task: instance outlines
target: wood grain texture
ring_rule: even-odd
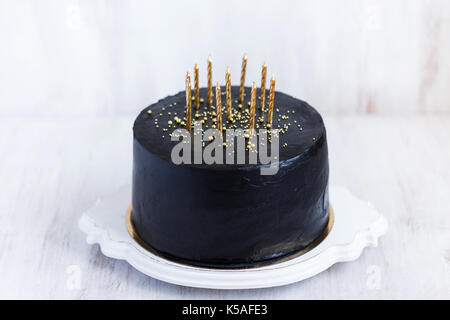
[[[335,113],[393,113],[450,112],[448,85],[450,78],[450,2],[446,0],[300,0],[283,1],[283,5],[267,0],[256,3],[231,0],[225,5],[209,1],[86,1],[0,1],[0,38],[4,47],[0,52],[0,115],[43,114],[77,115],[120,114],[131,115],[136,106],[143,107],[162,97],[184,90],[184,74],[193,64],[205,60],[210,53],[214,60],[213,83],[221,79],[228,64],[232,70],[239,70],[243,52],[248,53],[247,83],[260,80],[260,67],[265,60],[268,64],[268,76],[276,75],[278,90],[303,98],[325,111]],[[200,86],[206,86],[206,67],[200,69]],[[239,73],[234,73],[233,84],[239,85]],[[220,11],[220,20],[215,14]]]
[[[63,298],[86,299],[102,298],[145,299],[194,299],[199,298],[234,299],[383,298],[450,298],[450,207],[447,200],[450,190],[450,146],[448,139],[450,132],[450,116],[343,116],[325,115],[329,142],[331,183],[345,186],[362,199],[368,199],[386,216],[390,224],[389,232],[381,238],[378,248],[368,248],[356,262],[338,264],[313,278],[299,283],[272,289],[229,291],[195,289],[167,284],[148,277],[135,270],[126,263],[103,256],[98,247],[86,244],[84,235],[76,226],[81,213],[95,203],[96,199],[112,192],[131,180],[132,117],[104,117],[96,118],[74,117],[21,118],[5,117],[0,120],[0,298]],[[72,264],[80,269],[80,289],[72,290],[66,285],[70,275],[67,271]],[[367,285],[372,265],[380,271],[380,289],[369,289]]]

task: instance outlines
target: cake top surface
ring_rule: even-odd
[[[267,128],[267,105],[269,90],[266,90],[266,101],[264,110],[260,110],[258,101],[255,112],[255,127],[254,134],[259,137],[260,129],[268,129],[269,140],[267,146],[269,155],[274,138],[278,136],[279,150],[279,163],[301,156],[317,144],[323,143],[326,138],[324,123],[319,113],[307,103],[276,90],[274,99],[273,120],[271,127]],[[186,115],[185,111],[186,101],[185,90],[174,95],[164,98],[142,110],[134,122],[134,139],[150,152],[163,159],[171,161],[172,148],[181,141],[179,135],[175,142],[170,140],[176,129],[186,129]],[[239,86],[231,86],[233,122],[227,121],[227,117],[225,97],[225,87],[222,88],[222,116],[223,126],[229,129],[243,129],[247,134],[249,125],[250,87],[245,87],[245,94],[243,104],[238,103]],[[207,106],[207,88],[199,88],[200,103],[197,111],[192,102],[192,121],[201,121],[203,132],[216,126],[217,120],[215,101],[212,106]],[[204,136],[203,150],[210,143],[208,137]],[[224,164],[227,152],[226,144],[223,148]],[[247,160],[249,153],[253,151],[251,147],[245,151]],[[231,165],[213,165],[212,168],[217,168],[217,166],[228,167]],[[241,166],[245,167],[250,165],[232,165],[231,167]],[[195,165],[191,166],[212,166],[204,164]],[[248,135],[245,134],[246,145],[248,142]],[[191,132],[192,141],[194,142],[194,136]],[[261,94],[258,88],[257,97]],[[273,130],[278,128],[278,134]],[[235,143],[235,148],[239,145]],[[191,143],[193,149],[194,143]]]

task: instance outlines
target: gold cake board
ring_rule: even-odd
[[[249,265],[225,267],[226,266],[215,266],[213,265],[203,266],[203,268],[225,269],[244,269],[255,268],[277,264],[296,258],[310,251],[319,245],[326,238],[333,228],[334,222],[334,212],[332,206],[329,204],[328,218],[328,222],[321,235],[309,245],[305,248],[292,254],[285,256]],[[185,260],[169,257],[145,242],[139,235],[135,229],[132,219],[132,205],[130,204],[126,213],[126,226],[129,234],[138,244],[150,252],[164,259],[167,259],[180,264],[202,268],[200,265],[193,263],[186,262]]]

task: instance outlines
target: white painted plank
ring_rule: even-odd
[[[160,98],[184,89],[184,73],[198,63],[201,69],[200,80],[203,86],[206,82],[206,57],[211,53],[214,60],[213,78],[223,82],[225,66],[230,65],[233,83],[238,84],[241,56],[246,51],[249,57],[247,82],[260,80],[260,67],[265,60],[269,66],[268,73],[276,75],[278,89],[309,101],[323,111],[335,113],[396,113],[449,112],[450,50],[450,2],[445,0],[357,0],[283,1],[283,5],[268,0],[253,2],[230,0],[225,4],[206,1],[68,1],[43,0],[38,2],[25,1],[1,1],[0,6],[0,38],[3,44],[0,56],[0,115],[113,115],[118,114],[135,115],[136,110]]]

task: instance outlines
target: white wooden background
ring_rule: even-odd
[[[357,0],[283,1],[283,5],[270,1],[222,1],[219,5],[211,1],[161,2],[139,1],[0,1],[0,298],[293,298],[450,298],[450,131],[450,2],[443,0]],[[235,84],[243,51],[249,55],[248,79],[259,79],[259,67],[265,59],[269,64],[269,72],[276,75],[278,89],[309,101],[323,113],[329,135],[331,183],[345,186],[361,198],[370,200],[389,219],[390,229],[377,249],[368,248],[356,262],[338,264],[312,279],[280,288],[236,291],[202,290],[171,285],[146,277],[123,262],[104,257],[96,246],[89,246],[76,224],[81,213],[101,197],[130,182],[132,125],[134,117],[142,107],[166,95],[182,89],[184,72],[196,62],[203,63],[209,53],[213,55],[216,80],[222,80],[224,67],[229,63]],[[80,288],[67,285],[76,270],[80,270]],[[379,271],[379,287],[368,280],[374,269]]]
[[[449,111],[450,53],[450,2],[446,0],[349,0],[285,1],[281,4],[275,1],[194,1],[46,0],[0,0],[0,95],[2,99],[0,115],[72,115],[136,114],[137,109],[155,100],[183,89],[185,72],[197,63],[202,67],[201,80],[205,85],[205,67],[208,54],[214,58],[214,79],[223,82],[226,65],[230,65],[233,83],[238,83],[241,56],[245,51],[249,57],[247,79],[259,82],[261,65],[266,60],[269,66],[268,73],[276,75],[278,88],[295,96],[304,98],[323,111],[338,113],[368,112],[395,113]]]

